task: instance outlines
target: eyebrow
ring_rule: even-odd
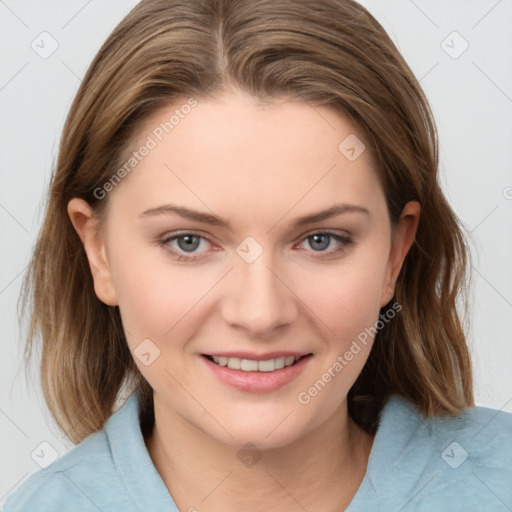
[[[224,219],[215,215],[206,213],[180,206],[171,204],[167,204],[154,208],[148,209],[140,214],[141,217],[154,216],[164,214],[176,214],[186,219],[192,220],[211,225],[225,227],[231,229],[230,223]],[[295,226],[301,226],[318,222],[346,213],[362,213],[370,216],[369,210],[359,205],[345,204],[336,204],[322,211],[297,218],[294,223]]]

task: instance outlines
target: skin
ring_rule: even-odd
[[[214,98],[199,99],[196,107],[108,194],[109,208],[104,224],[98,228],[88,203],[75,197],[68,205],[69,216],[84,245],[88,257],[98,298],[107,304],[119,306],[130,350],[148,338],[161,353],[148,367],[135,357],[138,367],[155,392],[155,432],[145,440],[150,456],[180,510],[300,510],[331,511],[344,509],[350,503],[364,476],[373,440],[348,417],[346,395],[366,362],[372,340],[305,406],[296,398],[326,372],[359,334],[378,320],[380,308],[390,302],[401,266],[414,238],[420,214],[419,203],[408,202],[394,231],[369,149],[351,162],[337,148],[350,133],[365,139],[355,125],[331,108],[282,99],[263,106],[242,92],[230,91]],[[302,374],[275,392],[255,393],[235,389],[217,379],[200,354],[241,349],[258,353],[290,350],[313,354]],[[145,211],[170,203],[222,217],[231,223],[229,228],[186,219],[172,213],[141,215]],[[307,225],[293,226],[296,219],[342,203],[364,207],[369,213],[349,212]],[[176,103],[158,112],[140,126],[133,147],[137,149],[159,124],[172,115]],[[204,237],[195,251],[196,261],[185,261],[184,239],[158,243],[179,231],[189,231]],[[235,250],[248,235],[255,239],[264,252],[249,264]],[[249,468],[236,455],[248,442],[256,446],[261,459]],[[322,249],[309,236],[324,230],[352,237],[348,245],[327,237]]]

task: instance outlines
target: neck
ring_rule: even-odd
[[[155,395],[155,425],[152,433],[146,440],[148,452],[179,510],[198,510],[207,512],[247,510],[253,512],[267,511],[273,509],[292,511],[303,509],[324,512],[344,510],[353,498],[364,476],[373,440],[372,436],[365,433],[349,418],[346,401],[326,423],[285,446],[261,451],[253,449],[242,450],[219,442],[162,407]]]

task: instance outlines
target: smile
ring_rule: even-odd
[[[234,357],[218,357],[207,355],[206,356],[209,360],[220,366],[229,368],[235,370],[240,370],[248,372],[253,372],[257,371],[262,372],[271,372],[282,369],[286,367],[291,366],[304,356],[295,356],[279,357],[272,359],[261,360],[245,359]]]
[[[298,353],[282,352],[263,354],[255,354],[240,352],[233,353],[201,354],[201,358],[215,377],[225,384],[242,391],[254,393],[261,393],[274,391],[290,383],[302,373],[313,357],[313,353]]]

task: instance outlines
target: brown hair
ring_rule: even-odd
[[[456,300],[467,285],[468,252],[462,228],[438,184],[438,145],[436,128],[428,102],[415,77],[383,28],[362,6],[351,0],[143,0],[123,19],[98,52],[84,78],[66,120],[41,232],[24,283],[22,298],[23,312],[32,298],[25,356],[28,363],[38,334],[42,340],[41,376],[43,393],[52,414],[67,437],[75,444],[102,427],[111,414],[122,385],[141,390],[143,430],[151,427],[153,410],[152,389],[137,369],[126,341],[118,308],[106,305],[96,297],[86,254],[66,212],[69,200],[75,197],[86,199],[100,219],[105,213],[109,198],[99,199],[93,192],[112,177],[141,122],[160,108],[187,96],[199,98],[236,87],[266,102],[278,97],[291,97],[315,105],[327,105],[347,116],[363,130],[365,142],[375,156],[393,227],[407,201],[417,200],[422,208],[417,234],[397,281],[394,299],[403,309],[378,332],[369,359],[348,396],[350,414],[363,429],[374,433],[380,411],[389,395],[396,392],[416,404],[425,415],[454,414],[473,403],[470,357]]]

